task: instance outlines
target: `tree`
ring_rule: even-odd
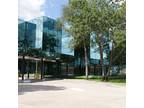
[[[89,43],[90,35],[90,28],[87,23],[88,16],[89,12],[89,9],[87,0],[70,0],[68,5],[64,7],[63,14],[63,18],[65,23],[67,23],[69,27],[66,28],[66,30],[70,35],[72,38],[71,46],[74,48],[78,48],[80,47],[84,48],[84,52],[85,66],[85,71],[86,79],[88,79],[88,67],[89,63],[88,58],[88,48],[90,41]]]
[[[108,72],[105,72],[104,69],[103,56],[105,44],[104,40],[109,37],[111,42],[112,40],[114,46],[118,45],[119,47],[124,45],[125,47],[125,3],[122,3],[123,0],[118,0],[114,2],[111,0],[70,0],[69,3],[69,5],[64,8],[63,13],[63,17],[65,22],[66,22],[68,26],[67,28],[69,29],[66,29],[72,38],[72,45],[74,48],[82,46],[84,47],[85,57],[85,63],[86,67],[85,69],[86,75],[87,77],[88,69],[88,65],[87,50],[88,50],[87,46],[88,46],[90,42],[89,40],[91,35],[94,34],[95,34],[94,41],[95,39],[94,44],[98,44],[99,48],[100,56],[100,62],[102,69],[102,80],[106,80],[108,76]]]
[[[116,4],[115,2],[113,3],[115,10],[115,14],[113,19],[115,23],[111,29],[110,30],[110,35],[111,40],[113,40],[112,49],[113,49],[112,53],[113,53],[111,56],[112,59],[111,62],[113,65],[117,65],[117,66],[121,67],[121,66],[126,64],[126,2],[122,0],[118,1]]]
[[[91,6],[91,15],[89,17],[89,21],[88,21],[90,28],[91,26],[92,33],[93,31],[96,35],[95,39],[99,46],[100,58],[100,62],[102,69],[102,76],[103,76],[102,80],[105,80],[106,74],[105,70],[104,72],[103,56],[103,47],[104,41],[103,43],[104,38],[108,35],[106,35],[109,31],[109,30],[113,24],[114,23],[113,20],[114,10],[112,6],[111,4],[110,6],[110,1],[106,0],[93,0],[89,1],[89,2]]]
[[[114,24],[113,29],[112,27],[110,32],[111,36],[111,40],[113,40],[113,44],[115,48],[114,49],[114,53],[115,51],[117,52],[116,57],[114,54],[113,62],[119,61],[120,64],[120,61],[118,59],[122,57],[124,55],[125,57],[126,47],[126,2],[121,3],[123,4],[118,5],[116,11],[115,15],[113,19],[114,19],[115,25]],[[126,60],[122,60],[121,62],[125,61]]]

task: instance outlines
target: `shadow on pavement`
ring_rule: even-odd
[[[29,85],[23,84],[25,85],[18,85],[18,95],[22,95],[27,92],[31,92],[40,91],[55,91],[67,89],[65,87],[61,86],[55,86],[41,85]]]
[[[42,79],[37,80],[35,79],[31,79],[31,83],[40,82],[49,81],[62,80],[64,79],[61,78],[43,78],[45,79],[40,80]]]
[[[40,80],[42,79],[25,79],[24,81],[19,79],[18,82],[19,83],[34,83],[38,82],[51,81],[59,80],[63,80],[63,78],[43,78],[45,79]]]

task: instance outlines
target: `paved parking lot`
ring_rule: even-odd
[[[109,83],[105,83],[92,81],[82,80],[77,80],[65,79],[63,80],[55,80],[39,82],[27,83],[19,83],[19,108],[125,108],[125,99],[126,95],[125,90],[125,86],[116,85]]]

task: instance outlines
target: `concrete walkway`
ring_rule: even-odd
[[[19,83],[19,108],[125,108],[125,86],[122,86],[114,85],[110,83],[105,83],[92,81],[80,80],[74,80],[66,79],[64,80],[56,80],[39,82],[29,83]]]

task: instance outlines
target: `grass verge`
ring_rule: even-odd
[[[123,76],[110,76],[108,81],[107,82],[112,83],[118,85],[126,85],[126,78]],[[104,81],[100,80],[103,78],[100,76],[89,76],[89,79],[88,80],[99,82],[106,82]],[[75,76],[70,79],[81,79],[85,80],[85,76]]]

